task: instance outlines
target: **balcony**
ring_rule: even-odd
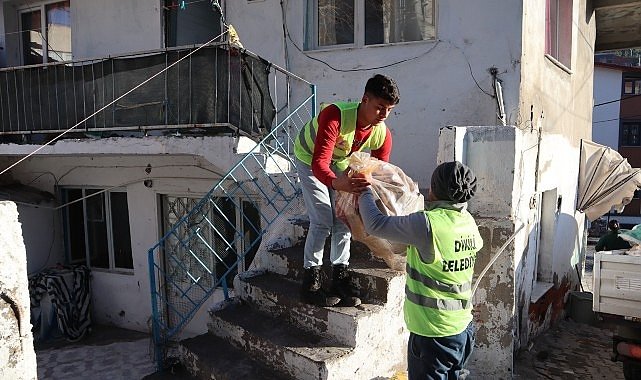
[[[225,43],[207,46],[176,48],[77,61],[7,68],[0,70],[0,142],[27,143],[40,143],[73,128],[65,137],[87,137],[138,136],[189,133],[211,134],[230,133],[248,136],[257,140],[268,134],[278,117],[274,99],[278,99],[277,90],[288,92],[281,98],[283,110],[292,98],[287,83],[291,76],[258,56]],[[131,90],[146,81],[139,89]]]

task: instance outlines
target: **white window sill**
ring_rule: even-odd
[[[573,74],[572,70],[566,66],[562,63],[552,56],[548,54],[545,54],[545,57],[551,62],[562,70],[571,75],[572,74]]]
[[[108,274],[121,275],[134,275],[134,270],[132,269],[108,269],[104,268],[90,267],[91,272],[99,272]]]
[[[424,44],[432,44],[437,43],[437,39],[433,38],[429,39],[417,41],[412,41],[389,43],[376,44],[364,45],[360,46],[352,43],[352,44],[335,45],[327,46],[320,46],[316,48],[310,48],[304,49],[304,53],[321,53],[339,51],[343,51],[363,49],[369,49],[385,47],[389,47],[408,46]]]
[[[554,286],[554,283],[537,281],[534,284],[531,295],[530,303],[536,303],[546,292]]]

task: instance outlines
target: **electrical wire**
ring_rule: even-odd
[[[641,94],[635,94],[633,95],[629,95],[624,98],[621,98],[609,101],[596,104],[592,107],[596,107],[609,104],[612,103],[624,101],[635,97],[641,96]]]
[[[8,171],[47,146],[61,138],[62,136],[71,131],[100,112],[112,105],[137,89],[141,87],[153,79],[166,71],[183,60],[189,57],[204,47],[208,46],[228,32],[226,28],[220,35],[215,37],[163,69],[142,82],[120,96],[116,98],[101,108],[58,135],[9,166],[0,172],[0,176]]]
[[[619,120],[625,121],[626,120],[633,120],[636,118],[637,118],[641,117],[641,114],[636,114],[638,115],[631,115],[633,116],[614,118],[605,120],[593,121],[592,124],[594,124],[612,121]]]
[[[298,44],[294,41],[289,32],[286,20],[286,18],[283,18],[283,22],[284,32],[287,38],[297,50],[301,53],[307,58],[321,63],[333,70],[339,72],[355,72],[376,70],[393,66],[420,58],[428,54],[432,51],[438,46],[441,41],[440,40],[436,40],[433,46],[426,51],[422,53],[412,57],[403,59],[398,61],[383,65],[373,67],[365,68],[358,68],[346,69],[338,68],[333,66],[327,62],[318,58],[308,55],[308,53],[298,46]],[[281,5],[282,7],[282,0]]]

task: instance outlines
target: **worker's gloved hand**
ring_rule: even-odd
[[[352,193],[359,194],[365,190],[371,183],[366,179],[364,175],[356,173],[351,174],[351,176],[348,176],[349,171],[345,171],[347,172],[341,174],[336,178],[332,182],[332,187],[336,190]]]

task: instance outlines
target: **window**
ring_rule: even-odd
[[[64,1],[52,3],[44,4],[21,11],[20,16],[20,27],[22,38],[22,53],[24,65],[37,64],[52,62],[68,61],[72,59],[71,44],[71,28],[70,5],[70,1]]]
[[[567,68],[571,68],[572,32],[572,20],[573,0],[546,0],[546,41],[545,45],[546,53]]]
[[[308,34],[308,46],[314,49],[332,46],[348,45],[353,46],[375,45],[435,39],[434,6],[434,0],[309,0],[313,11],[312,20],[314,27]]]
[[[641,122],[635,122],[633,123],[622,123],[621,143],[620,141],[621,146],[641,146],[640,142]]]
[[[625,78],[624,81],[623,90],[623,94],[626,95],[640,95],[641,93],[641,78]]]
[[[118,191],[103,191],[99,189],[74,189],[69,188],[62,190],[65,203],[76,201],[68,206],[65,210],[66,230],[65,237],[71,263],[82,263],[94,268],[111,269],[133,269],[133,265],[128,207],[127,193]]]
[[[206,43],[221,33],[221,16],[218,10],[213,7],[209,1],[196,1],[186,2],[182,9],[179,1],[173,0],[165,0],[165,42],[167,47],[181,46]]]

